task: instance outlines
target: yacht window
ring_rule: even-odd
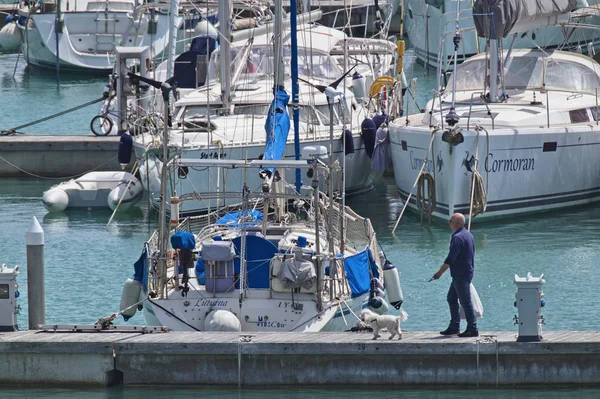
[[[594,121],[599,121],[600,119],[600,107],[592,107],[590,110]]]
[[[213,116],[217,115],[217,111],[218,107],[201,105],[192,105],[190,106],[186,106],[183,112],[182,117],[183,119],[188,120],[203,118],[205,118],[209,115]],[[174,112],[177,116],[178,111]]]
[[[268,112],[270,104],[258,104],[246,105],[236,104],[234,108],[234,115],[259,115],[265,117],[267,117]]]
[[[586,92],[595,93],[596,89],[600,88],[600,81],[596,72],[592,69],[580,64],[572,62],[557,62],[550,60],[546,66],[545,84],[548,89],[563,90],[577,92]]]
[[[321,119],[321,123],[325,125],[330,125],[331,121],[330,118],[329,105],[316,105],[315,108],[320,119]],[[339,121],[334,111],[333,116],[333,124],[338,126],[339,122]]]
[[[457,91],[470,90],[482,90],[483,86],[485,70],[485,64],[484,60],[474,60],[472,61],[466,61],[457,68],[456,77],[456,84],[455,86]]]
[[[588,117],[587,109],[579,109],[575,110],[570,110],[569,112],[571,123],[577,123],[588,122],[589,120],[589,115]]]
[[[504,77],[505,88],[541,88],[543,85],[542,81],[543,71],[543,63],[541,59],[530,57],[515,57],[508,60],[508,69]]]

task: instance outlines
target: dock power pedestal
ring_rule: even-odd
[[[20,308],[17,304],[17,299],[19,296],[18,286],[16,280],[19,273],[19,266],[15,266],[14,268],[8,268],[5,263],[0,266],[0,332],[18,331],[17,316]]]
[[[541,312],[543,307],[545,306],[544,295],[542,291],[542,286],[545,282],[543,273],[540,277],[533,277],[529,272],[526,277],[520,277],[515,274],[514,282],[517,287],[516,300],[514,304],[518,311],[518,315],[514,316],[515,324],[519,324],[519,332],[517,342],[533,342],[542,340],[542,324],[544,324],[544,318]]]

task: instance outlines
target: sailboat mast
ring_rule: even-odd
[[[178,18],[179,10],[179,0],[171,0],[170,5],[170,19],[169,34],[168,51],[167,74],[167,78],[168,78],[174,75],[176,52],[177,36],[178,28],[176,24]]]
[[[276,0],[275,3],[274,19],[275,17],[274,32],[274,56],[275,63],[274,67],[275,75],[275,80],[274,84],[277,91],[284,83],[284,73],[283,52],[282,33],[283,26],[282,22],[283,18],[283,4],[282,0]]]
[[[228,114],[231,106],[230,96],[231,90],[231,84],[230,67],[231,63],[230,40],[230,33],[231,5],[230,0],[219,0],[218,7],[219,29],[219,46],[221,90],[221,98],[223,109]]]
[[[294,145],[295,159],[300,160],[300,132],[299,121],[300,117],[299,112],[299,94],[298,71],[297,31],[297,0],[290,0],[290,27],[291,49],[291,66],[292,88],[293,125],[294,127]],[[298,167],[295,176],[295,183],[296,191],[300,194],[302,178],[301,171]]]

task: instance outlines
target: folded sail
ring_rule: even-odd
[[[281,85],[278,89],[274,89],[275,97],[272,102],[269,109],[267,119],[265,125],[267,140],[264,157],[265,160],[281,160],[284,154],[290,127],[290,120],[287,108],[290,96]],[[275,168],[265,168],[260,171],[261,175],[266,172],[271,177]]]
[[[550,26],[558,24],[560,16],[576,9],[577,4],[577,0],[476,0],[473,7],[473,14],[474,22],[478,36],[490,39],[500,39],[507,36],[511,33],[522,32],[542,26]]]

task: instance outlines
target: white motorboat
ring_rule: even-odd
[[[138,203],[143,194],[143,186],[137,178],[128,172],[90,172],[76,179],[61,183],[44,192],[42,201],[47,210],[53,212],[69,209],[110,209],[114,210],[118,207],[120,211],[126,211]]]
[[[445,221],[455,212],[471,215],[474,222],[553,210],[570,206],[586,204],[600,200],[600,159],[595,152],[600,140],[598,93],[600,86],[600,64],[584,55],[559,51],[529,50],[522,49],[502,52],[498,50],[470,58],[457,68],[448,87],[427,104],[425,113],[398,119],[390,124],[391,153],[396,183],[403,198],[410,197],[409,207]],[[491,39],[493,50],[498,41]],[[417,196],[411,195],[417,185]],[[498,68],[500,59],[504,68]]]
[[[406,11],[404,15],[406,30],[411,44],[419,61],[432,68],[438,68],[438,55],[441,55],[440,66],[446,70],[451,70],[454,56],[459,63],[478,53],[485,51],[485,38],[477,34],[473,21],[473,0],[404,0]],[[504,36],[502,43],[503,48],[508,48],[514,41],[513,48],[537,48],[584,51],[592,55],[600,42],[600,31],[591,29],[576,29],[574,24],[596,26],[600,23],[600,2],[593,0],[578,1],[572,0],[559,0],[547,4],[565,4],[569,12],[577,7],[577,12],[571,14],[569,19],[562,19],[564,26],[546,26],[538,20],[532,19],[528,21],[529,27],[517,35]],[[460,36],[460,51],[454,54],[454,38],[457,32]],[[510,0],[502,3],[521,2],[523,0]],[[520,8],[520,6],[507,5],[507,8]],[[537,6],[533,5],[525,8],[535,10]],[[474,13],[482,13],[480,9]],[[561,14],[557,13],[554,18]]]
[[[163,52],[168,43],[169,15],[163,11],[159,3],[147,3],[140,5],[132,0],[79,0],[72,3],[73,9],[69,9],[69,1],[58,0],[58,3],[43,3],[39,6],[28,8],[21,8],[19,21],[27,21],[20,26],[23,35],[22,50],[28,64],[35,67],[54,69],[58,66],[61,70],[76,71],[111,71],[114,65],[114,52],[116,46],[148,46],[152,59]],[[181,23],[179,16],[176,23]]]

